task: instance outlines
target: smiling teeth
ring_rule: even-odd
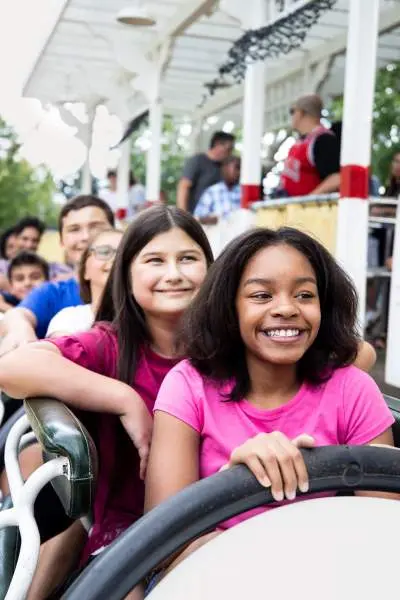
[[[267,336],[270,337],[295,337],[299,335],[300,334],[300,330],[296,329],[283,329],[279,330],[271,330],[266,332]]]

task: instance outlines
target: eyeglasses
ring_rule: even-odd
[[[97,260],[104,261],[108,261],[114,258],[116,253],[117,249],[109,245],[101,245],[95,246],[90,248],[90,253],[94,255]]]

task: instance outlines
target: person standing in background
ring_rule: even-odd
[[[271,197],[305,196],[311,194],[325,194],[337,191],[340,185],[340,145],[334,132],[324,127],[321,123],[323,104],[321,98],[316,94],[299,97],[290,110],[292,128],[301,135],[294,145],[290,148],[288,156],[285,162],[279,186],[271,195]]]
[[[129,183],[128,200],[128,214],[127,216],[131,218],[136,216],[140,211],[147,207],[146,198],[146,194],[145,187],[140,183],[136,179],[131,170],[130,175]]]
[[[197,204],[204,191],[221,180],[221,168],[223,161],[231,155],[234,147],[235,137],[231,134],[221,131],[217,131],[212,136],[209,149],[206,153],[200,153],[193,156],[187,161],[184,167],[182,176],[178,184],[177,193],[177,207],[185,210],[193,214]]]
[[[145,189],[143,185],[138,182],[131,170],[129,174],[129,185],[127,201],[127,206],[121,206],[119,200],[117,192],[117,170],[109,170],[107,173],[108,187],[100,193],[100,197],[108,204],[118,219],[123,219],[135,216],[141,209],[145,207]]]
[[[222,179],[221,181],[206,189],[199,201],[194,212],[194,216],[198,218],[202,224],[216,224],[220,218],[226,218],[234,211],[240,209],[241,203],[240,171],[241,161],[239,157],[235,156],[230,156],[224,162],[221,169]]]

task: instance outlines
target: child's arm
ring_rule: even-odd
[[[199,479],[199,443],[200,437],[197,431],[179,419],[165,412],[156,410],[154,417],[153,435],[148,466],[145,483],[145,512],[149,511],[162,502]],[[164,574],[181,562],[184,558],[209,540],[210,536],[216,536],[215,532],[201,537],[190,544],[183,550],[171,557],[161,565],[159,565],[159,569],[164,571]]]
[[[121,382],[91,371],[63,357],[56,346],[48,342],[38,342],[22,346],[0,358],[0,388],[13,398],[20,398],[40,396],[53,396],[74,408],[96,412],[104,412],[118,415],[124,427],[138,450],[141,460],[141,473],[144,477],[151,437],[152,419],[142,399],[131,387]]]
[[[367,342],[363,341],[359,343],[357,356],[354,365],[363,371],[368,372],[372,369],[376,362],[377,357],[376,352],[372,345]]]
[[[150,510],[168,498],[199,479],[199,433],[182,421],[171,415],[161,411],[156,411],[154,416],[153,435],[148,468],[146,476],[145,513]]]

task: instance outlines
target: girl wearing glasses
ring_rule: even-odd
[[[84,304],[65,308],[55,315],[51,321],[47,333],[47,337],[56,337],[90,329],[93,323],[96,312],[115,257],[116,252],[123,235],[121,231],[110,228],[96,233],[87,248],[83,253],[79,269],[80,294]]]

